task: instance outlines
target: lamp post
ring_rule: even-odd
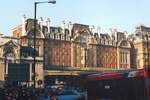
[[[149,96],[148,96],[150,91],[149,90],[148,81],[150,80],[148,78],[150,74],[149,70],[150,72],[149,63],[150,65],[149,59],[150,61],[149,56],[149,35],[150,34],[146,33],[146,40],[147,54],[147,60],[148,60],[146,68],[146,72],[148,75],[147,80],[146,78],[147,83],[146,81],[147,85],[146,84],[147,88],[147,95],[149,100]]]
[[[33,45],[34,49],[34,55],[33,68],[33,75],[34,73],[33,77],[34,83],[34,88],[36,84],[36,73],[35,69],[36,59],[36,28],[37,22],[36,18],[37,8],[37,4],[45,3],[49,3],[54,4],[57,2],[54,0],[53,1],[49,1],[35,2],[34,5],[34,47]]]
[[[150,35],[146,34],[146,40],[147,52],[147,61],[148,59],[147,66],[148,70],[149,68],[149,63],[150,65],[149,59],[150,61],[149,56],[149,36]]]

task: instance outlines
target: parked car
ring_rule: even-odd
[[[65,89],[61,91],[58,96],[57,95],[58,100],[84,100],[84,98],[80,93],[73,89]]]

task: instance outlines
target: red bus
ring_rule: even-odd
[[[150,100],[149,95],[148,80],[146,72],[143,70],[139,70],[135,71],[121,71],[115,72],[105,72],[89,75],[86,77],[86,81],[87,95],[88,100]]]

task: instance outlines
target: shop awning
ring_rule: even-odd
[[[74,71],[67,71],[53,70],[45,70],[44,72],[45,76],[48,75],[71,75],[78,76],[79,75],[78,72]]]

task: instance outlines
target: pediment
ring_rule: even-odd
[[[89,36],[92,36],[92,34],[90,30],[89,31],[89,26],[87,25],[78,24],[74,24],[72,30],[72,39],[75,41],[82,42],[86,42]]]
[[[19,45],[16,45],[18,44],[11,40],[10,41],[3,45],[3,55],[6,56],[10,56],[8,57],[12,56],[11,57],[16,55],[15,51],[17,51],[15,50],[19,48]]]
[[[130,42],[126,40],[123,40],[119,42],[118,45],[119,47],[126,48],[131,48]]]
[[[36,38],[44,38],[44,33],[38,30],[36,30]],[[27,32],[27,37],[30,38],[34,38],[34,29],[31,30]]]

